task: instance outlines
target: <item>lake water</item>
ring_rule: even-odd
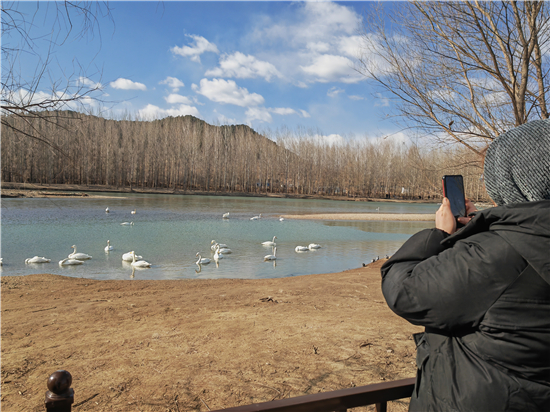
[[[266,278],[337,272],[361,266],[377,256],[391,255],[410,236],[422,229],[433,226],[432,222],[366,221],[345,221],[279,220],[279,215],[307,213],[353,213],[376,212],[378,207],[381,213],[435,213],[438,205],[385,202],[365,202],[208,196],[121,194],[100,193],[88,198],[67,198],[1,199],[1,253],[3,260],[1,275],[24,275],[42,273],[97,279]],[[212,240],[227,244],[233,253],[225,256],[217,267],[214,261],[208,265],[197,266],[195,254],[199,251],[203,257],[213,258],[210,246]],[[93,256],[81,266],[59,266],[58,262],[72,253],[71,245],[77,245],[77,250]],[[133,250],[152,264],[151,268],[133,270],[130,263],[122,262],[121,255]],[[264,241],[270,240],[277,235],[276,263],[264,261],[263,257],[273,250],[260,244]],[[301,253],[294,252],[296,245],[321,244],[322,249]],[[36,255],[52,259],[51,263],[39,264],[24,264],[25,259]],[[108,239],[115,249],[107,254],[104,250]],[[253,221],[249,218],[261,213],[263,218]],[[222,214],[230,212],[229,219],[222,219]],[[121,222],[134,222],[129,226],[122,226]],[[108,206],[111,213],[104,213]]]

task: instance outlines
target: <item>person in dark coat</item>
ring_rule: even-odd
[[[436,228],[423,230],[412,236],[382,267],[382,290],[387,303],[394,312],[413,324],[425,326],[425,332],[414,336],[417,347],[417,376],[409,411],[550,411],[550,119],[526,123],[501,135],[488,147],[484,165],[485,189],[498,206],[478,211],[469,200],[466,205],[471,217],[458,218],[465,226],[457,230],[448,199],[444,198],[436,217]]]

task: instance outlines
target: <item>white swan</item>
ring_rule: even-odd
[[[136,209],[135,209],[131,211],[131,214],[136,214]]]
[[[68,257],[69,258],[80,260],[87,260],[92,258],[92,256],[84,253],[77,253],[77,250],[76,245],[74,245],[70,247],[74,248],[73,249],[73,253],[69,254]]]
[[[208,258],[202,258],[200,254],[200,253],[197,252],[196,257],[198,257],[198,259],[196,263],[198,265],[204,264],[208,264],[212,261]]]
[[[151,265],[150,263],[144,260],[136,260],[136,256],[134,251],[132,251],[132,261],[131,265],[134,267],[150,267]]]
[[[308,249],[310,250],[317,249],[321,248],[321,245],[319,244],[312,243],[308,245]]]
[[[219,253],[220,249],[219,244],[215,252],[214,257],[214,259],[217,263],[218,261],[218,260],[223,258],[224,257],[223,254]]]
[[[48,259],[44,257],[34,256],[35,257],[25,259],[25,262],[26,264],[31,263],[47,263],[51,262],[51,259]]]
[[[274,236],[272,240],[273,241],[268,241],[262,242],[262,245],[265,246],[276,246],[275,239],[278,237]]]
[[[84,263],[83,261],[75,259],[67,258],[66,258],[58,262],[60,266],[71,265],[80,265]]]
[[[296,246],[295,251],[298,252],[304,252],[309,250],[308,247],[304,246]]]
[[[261,214],[260,214],[257,216],[251,217],[250,220],[257,220],[261,219]]]
[[[226,213],[222,215],[223,219],[229,219],[229,212]]]
[[[231,254],[232,252],[232,250],[228,248],[224,248],[220,247],[218,250],[220,254]]]
[[[268,255],[264,256],[264,261],[269,261],[278,259],[276,257],[276,252],[277,248],[275,246],[273,249],[273,253],[272,255]]]
[[[110,245],[110,240],[107,240],[107,246],[104,248],[105,252],[108,252],[114,249],[113,246]]]
[[[228,248],[228,245],[224,244],[220,244],[218,243],[214,240],[212,240],[211,243],[211,250],[214,251],[216,250],[218,246],[223,249],[224,248]]]
[[[284,217],[281,216],[279,219],[280,222],[281,220],[281,222],[285,220]]]
[[[122,260],[128,262],[129,262],[133,261],[133,257],[132,253],[134,252],[129,252],[122,255]],[[139,260],[143,259],[143,257],[139,255],[135,255],[135,252],[134,254],[136,259]]]
[[[132,222],[122,222],[124,223],[120,223],[120,225],[134,225],[134,223]]]
[[[108,206],[105,210],[106,213],[109,213],[110,211]]]

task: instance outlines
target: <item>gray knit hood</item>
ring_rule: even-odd
[[[550,119],[533,121],[520,126],[502,134],[493,141],[487,151],[484,167],[485,186],[490,197],[499,205],[543,200],[550,199]]]

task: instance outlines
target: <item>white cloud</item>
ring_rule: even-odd
[[[128,79],[120,78],[111,83],[110,81],[110,85],[112,88],[125,90],[143,90],[143,91],[147,90],[146,86],[142,83],[134,82]]]
[[[88,87],[92,89],[100,89],[104,86],[101,83],[92,81],[91,79],[84,77],[80,76],[78,80],[78,85],[82,85]]]
[[[364,100],[365,98],[361,96],[355,95],[348,95],[349,99],[357,101],[360,100]]]
[[[188,97],[177,94],[171,94],[165,97],[164,98],[168,104],[185,104],[189,105],[193,103],[192,102]]]
[[[339,94],[344,92],[344,90],[335,86],[333,87],[332,87],[328,90],[327,95],[330,97],[335,97]]]
[[[185,57],[189,57],[191,61],[200,63],[200,55],[206,52],[220,53],[219,52],[216,45],[211,43],[202,36],[194,35],[185,35],[195,40],[191,46],[183,46],[181,47],[175,46],[171,49],[172,53]]]
[[[271,63],[258,60],[253,56],[244,54],[240,52],[235,53],[230,55],[226,54],[221,57],[220,62],[220,67],[210,70],[205,73],[206,76],[245,78],[253,78],[262,77],[268,81],[273,77],[281,78],[282,74]]]
[[[168,85],[168,87],[172,89],[172,92],[178,92],[180,88],[184,87],[184,83],[180,80],[174,77],[169,76],[164,80],[158,83],[160,84],[164,84]]]
[[[347,57],[335,55],[322,55],[316,57],[311,65],[307,66],[299,66],[306,73],[315,77],[317,81],[324,83],[328,82],[332,82],[355,83],[365,79],[363,78],[365,77],[353,70],[353,62],[349,59]]]
[[[358,58],[363,47],[364,39],[360,36],[351,36],[345,37],[343,36],[337,39],[338,49],[340,50],[345,54],[350,57],[354,58]]]
[[[157,106],[149,104],[147,106],[139,110],[139,115],[143,118],[147,120],[151,120],[158,119],[171,116],[174,117],[179,116],[192,115],[196,117],[200,116],[199,111],[195,107],[183,104],[179,106],[168,109],[163,109]]]
[[[308,112],[304,110],[300,110],[302,117],[306,118],[310,118],[311,116]]]
[[[263,122],[271,123],[272,121],[272,117],[268,110],[269,109],[264,108],[253,107],[249,108],[248,108],[245,114],[247,119],[247,123],[250,124],[251,121],[255,120],[259,120]]]
[[[389,107],[390,105],[390,99],[382,95],[381,93],[377,93],[377,103],[375,103],[375,107]]]
[[[329,146],[343,144],[345,141],[344,137],[338,134],[332,134],[328,135],[316,135],[313,137],[321,143],[331,145]]]
[[[217,119],[218,123],[224,125],[233,125],[237,123],[237,120],[234,118],[229,118],[222,114],[218,114]]]
[[[229,104],[245,107],[258,106],[264,104],[264,99],[261,95],[254,93],[249,93],[246,88],[239,88],[236,83],[232,80],[215,79],[211,80],[205,79],[200,80],[200,86],[194,85],[192,87],[196,92],[206,97],[210,100],[218,103]]]
[[[289,115],[298,113],[293,109],[289,108],[270,108],[269,111],[276,114],[283,115]]]

